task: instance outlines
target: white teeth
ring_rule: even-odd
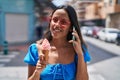
[[[56,32],[60,32],[62,30],[56,29],[53,30]]]
[[[62,31],[59,29],[52,29],[55,31]]]
[[[62,32],[63,30],[58,27],[54,27],[53,30],[53,32]]]

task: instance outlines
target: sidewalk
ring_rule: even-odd
[[[8,67],[0,66],[0,74],[1,72],[0,76],[0,80],[27,80],[27,66],[21,66],[17,67],[17,66],[12,67]],[[0,51],[0,55],[1,53],[0,57],[2,57],[2,62],[4,58],[4,60],[6,62],[5,60],[10,61],[12,60],[8,58],[12,58],[20,54],[22,53],[20,52],[22,52],[26,53],[29,45],[31,44],[17,44],[15,45],[9,45],[8,47],[9,51],[7,55],[3,55],[3,53],[4,52]],[[19,55],[18,59],[20,57]],[[10,54],[13,53],[15,54]]]
[[[90,80],[120,80],[120,46],[118,46],[112,43],[107,43],[103,41],[98,40],[90,37],[85,37],[87,36],[84,37],[85,41],[86,41],[92,44],[93,44],[98,47],[108,51],[112,53],[113,54],[118,55],[118,56],[113,58],[102,61],[88,66],[88,69]]]
[[[0,67],[0,74],[1,72],[0,76],[0,80],[27,80],[27,67]]]
[[[117,57],[110,59],[100,62],[97,63],[92,65],[89,65],[88,68],[90,79],[91,80],[120,80],[120,61],[119,63],[120,59],[120,55],[119,57]]]

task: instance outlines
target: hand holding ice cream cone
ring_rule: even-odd
[[[39,55],[43,54],[45,59],[46,63],[48,63],[48,57],[49,51],[51,48],[49,41],[46,39],[44,39],[41,44],[39,48],[41,49],[38,49],[38,51]]]
[[[46,39],[44,39],[41,45],[42,51],[42,52],[45,56],[45,60],[48,61],[48,57],[49,51],[51,48],[49,41]]]

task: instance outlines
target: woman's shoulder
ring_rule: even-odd
[[[38,58],[38,51],[36,45],[36,43],[33,43],[29,46],[28,51],[24,59],[24,63],[25,62],[32,65],[36,65]]]
[[[30,50],[34,50],[33,49],[37,48],[37,44],[35,43],[34,43],[30,44],[31,45],[27,48]]]
[[[32,45],[31,43],[29,47],[35,47],[36,45],[36,43],[32,43]]]

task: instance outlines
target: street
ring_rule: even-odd
[[[85,40],[88,46],[88,49],[90,54],[92,58],[92,59],[88,64],[88,70],[90,78],[90,80],[119,80],[120,78],[120,71],[119,66],[120,68],[120,63],[118,63],[120,59],[119,54],[120,56],[120,54],[114,51],[119,51],[120,53],[120,47],[115,45],[112,43],[106,43],[102,41],[88,37],[84,37]],[[11,50],[11,53],[7,55],[3,55],[2,51],[0,54],[0,72],[3,73],[0,77],[0,80],[7,80],[8,78],[5,76],[9,76],[9,80],[25,80],[27,76],[27,63],[26,65],[23,61],[23,59],[26,53],[26,51],[21,51],[17,52],[19,51],[13,52]],[[108,49],[105,48],[109,48],[110,46],[114,46],[114,50],[112,47],[112,49],[110,48],[108,51]],[[9,72],[8,73],[4,72],[7,71],[7,70],[11,72],[11,76]],[[27,49],[28,46],[27,45],[25,49]],[[112,51],[110,51],[110,50],[111,49]]]
[[[109,59],[117,56],[116,54],[112,54],[112,53],[102,49],[88,42],[88,44],[87,42],[88,46],[89,52],[92,58],[89,64],[90,65],[94,64],[95,63]]]

